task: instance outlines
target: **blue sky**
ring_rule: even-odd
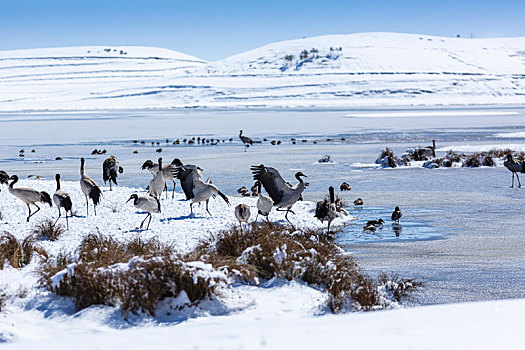
[[[164,47],[187,53],[209,60],[215,60],[272,42],[318,35],[378,31],[414,33],[449,36],[457,34],[476,37],[525,36],[525,0],[475,1],[448,0],[434,1],[365,1],[304,0],[300,1],[274,0],[217,1],[191,0],[187,1],[147,0],[0,0],[0,50],[42,47],[90,45],[140,45]]]

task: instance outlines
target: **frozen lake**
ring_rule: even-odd
[[[38,175],[51,179],[59,171],[64,180],[78,180],[79,157],[86,157],[87,173],[102,184],[101,165],[107,155],[118,155],[125,171],[118,179],[121,185],[146,187],[151,175],[139,169],[144,160],[162,157],[170,162],[175,156],[185,163],[199,164],[226,195],[237,195],[237,188],[254,184],[248,167],[261,163],[278,169],[286,180],[294,183],[293,174],[300,170],[306,174],[310,183],[304,198],[316,201],[323,197],[331,184],[337,188],[344,180],[352,186],[351,192],[338,192],[358,220],[346,226],[336,240],[355,255],[363,267],[369,272],[392,271],[405,276],[418,276],[428,283],[420,298],[421,303],[435,303],[525,297],[525,218],[522,214],[525,207],[525,189],[509,189],[511,174],[504,168],[425,169],[421,168],[381,169],[371,167],[381,148],[388,146],[398,155],[408,147],[429,145],[434,138],[438,148],[465,146],[473,147],[510,144],[525,148],[525,108],[374,109],[309,111],[145,111],[81,113],[0,114],[0,169],[24,177]],[[252,138],[281,141],[281,145],[272,145],[268,142],[254,145],[246,153],[238,138],[239,128]],[[219,138],[219,145],[173,145],[173,141],[192,137]],[[363,222],[380,217],[386,220],[384,227],[372,234],[362,233]],[[392,210],[397,204],[403,211],[402,225],[393,227],[388,219]],[[332,156],[334,164],[320,164],[316,161],[327,153]],[[366,202],[362,209],[353,208],[352,201],[360,196]],[[90,155],[94,148],[108,150],[106,155]],[[25,157],[19,157],[19,149],[24,149]],[[164,150],[159,154],[155,150],[160,147]]]

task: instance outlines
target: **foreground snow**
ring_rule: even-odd
[[[174,347],[186,349],[257,349],[261,348],[280,349],[320,349],[332,345],[344,348],[382,349],[386,348],[405,349],[492,349],[496,348],[521,349],[525,341],[523,330],[524,299],[433,306],[368,313],[314,316],[311,307],[319,296],[313,289],[293,283],[289,285],[276,286],[257,292],[250,307],[224,316],[189,319],[181,323],[152,324],[141,327],[118,328],[104,309],[92,307],[79,315],[56,317],[51,310],[46,316],[38,312],[17,314],[9,311],[0,314],[0,341],[2,333],[12,332],[21,338],[16,342],[3,346],[7,349],[26,349],[34,347],[46,349],[103,349],[170,349]],[[254,287],[245,287],[246,294],[253,292]],[[100,321],[105,319],[106,323],[101,326]]]
[[[234,108],[261,107],[329,108],[359,106],[398,105],[509,104],[522,104],[525,87],[525,38],[464,39],[411,34],[381,33],[362,33],[345,35],[329,35],[274,43],[215,62],[208,63],[194,57],[165,49],[126,47],[101,47],[42,49],[0,52],[0,111],[41,110],[121,109],[191,107]]]

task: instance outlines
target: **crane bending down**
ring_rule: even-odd
[[[14,186],[18,181],[18,176],[13,174],[10,178],[12,181],[9,186],[8,189],[10,193],[22,201],[26,204],[28,208],[29,214],[26,221],[29,222],[30,218],[40,210],[40,207],[36,203],[40,202],[42,203],[49,204],[50,207],[52,207],[52,203],[50,195],[46,192],[42,191],[38,191],[30,188],[14,188]],[[30,206],[31,204],[37,207],[36,211],[32,213]]]
[[[321,201],[317,202],[315,213],[315,217],[321,221],[321,222],[326,221],[328,222],[328,229],[327,233],[330,234],[330,226],[332,221],[338,216],[337,209],[335,202],[335,196],[334,187],[330,186],[329,189],[329,199],[325,199]]]
[[[298,201],[307,185],[302,179],[301,177],[308,177],[301,172],[297,172],[294,177],[300,182],[292,187],[285,182],[277,170],[271,167],[266,167],[262,164],[257,166],[253,166],[250,168],[253,174],[254,179],[261,182],[263,186],[273,201],[273,205],[277,207],[276,211],[286,211],[285,218],[291,225],[291,223],[287,217],[289,212],[295,214],[291,209],[294,204]]]
[[[518,187],[522,187],[519,179],[518,172],[523,173],[525,173],[525,163],[518,161],[514,161],[511,154],[507,154],[507,158],[505,162],[504,161],[504,165],[508,170],[512,172],[512,181],[511,188],[515,187],[514,186],[514,176],[515,174],[518,181]]]
[[[57,223],[61,216],[61,208],[64,208],[67,227],[69,229],[68,222],[68,211],[72,214],[72,203],[70,195],[68,193],[61,190],[60,181],[60,174],[56,174],[56,179],[57,187],[55,192],[53,196],[53,201],[58,209],[59,215],[54,224]]]
[[[249,146],[253,145],[253,140],[250,138],[246,136],[242,135],[243,134],[243,130],[240,130],[239,137],[240,139],[243,143],[245,147],[245,152]]]
[[[182,164],[179,159],[175,158],[170,164],[167,164],[162,167],[163,175],[165,181],[170,180],[173,182],[172,199],[174,198],[175,190],[176,182],[175,184],[175,179],[173,176],[173,171],[177,166],[181,166]],[[141,167],[142,171],[146,169],[154,176],[156,175],[159,170],[159,165],[151,160],[146,160]],[[167,187],[165,187],[166,191],[166,199],[167,197]]]
[[[94,212],[96,216],[96,206],[100,203],[100,199],[102,195],[102,192],[93,179],[86,175],[84,169],[85,160],[82,156],[81,160],[80,175],[81,175],[80,184],[81,189],[85,196],[86,200],[86,205],[87,215],[89,215],[89,202],[88,198],[93,200]]]
[[[104,161],[103,166],[103,177],[104,183],[105,185],[107,181],[109,181],[110,187],[110,192],[112,189],[112,181],[115,185],[119,185],[117,183],[117,179],[118,173],[123,173],[123,168],[124,167],[120,166],[118,158],[115,156],[110,156]]]
[[[148,213],[144,220],[141,223],[139,229],[142,229],[144,222],[149,218],[148,224],[146,229],[148,231],[152,216],[152,213],[161,213],[161,205],[159,200],[149,195],[142,195],[132,194],[126,203],[133,199],[133,203],[136,208],[146,211]]]

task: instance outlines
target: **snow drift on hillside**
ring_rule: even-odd
[[[0,110],[57,109],[212,107],[241,108],[246,107],[345,107],[371,105],[525,104],[525,38],[473,39],[434,37],[425,35],[381,33],[322,36],[274,43],[209,64],[201,60],[167,50],[147,48],[82,48],[101,55],[80,58],[73,48],[0,52],[0,91],[2,98]],[[56,50],[56,59],[49,60],[43,57]],[[129,59],[137,52],[135,59]]]

